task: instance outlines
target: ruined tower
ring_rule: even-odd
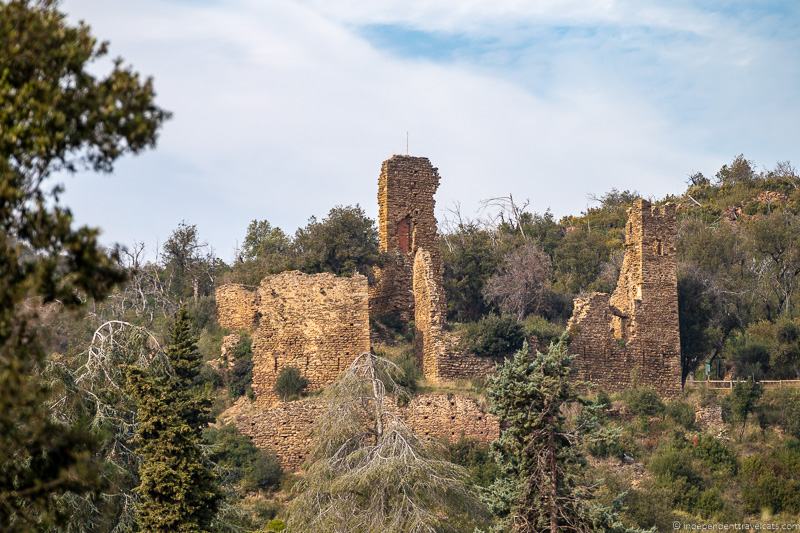
[[[571,341],[569,351],[575,355],[574,367],[578,378],[594,383],[609,391],[619,390],[638,384],[650,386],[666,396],[676,395],[681,389],[680,341],[678,315],[676,241],[677,228],[675,206],[669,204],[658,207],[640,199],[629,209],[625,233],[625,245],[623,262],[616,289],[612,294],[594,293],[575,299],[573,315],[568,324]]]
[[[440,181],[438,171],[427,158],[395,155],[383,162],[379,179],[378,201],[379,207],[379,250],[387,255],[387,261],[383,268],[376,272],[376,282],[370,294],[370,310],[373,316],[393,315],[407,322],[413,317],[414,303],[412,281],[414,258],[419,249],[429,252],[434,275],[441,286],[441,262],[437,240],[437,224],[434,214],[435,201],[434,197]]]

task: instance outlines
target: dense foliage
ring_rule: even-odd
[[[40,375],[45,352],[34,328],[45,307],[79,308],[86,297],[103,298],[124,276],[111,255],[97,245],[97,230],[86,227],[73,228],[71,212],[58,203],[61,187],[45,188],[46,181],[54,172],[83,170],[112,171],[115,161],[124,154],[136,153],[154,145],[159,128],[168,115],[155,105],[152,83],[118,61],[103,77],[92,74],[94,62],[107,54],[108,46],[95,40],[86,25],[69,25],[53,0],[0,2],[0,530],[25,531],[64,523],[64,509],[59,509],[55,495],[98,490],[99,465],[92,459],[96,442],[84,426],[54,421],[48,410],[50,394]]]

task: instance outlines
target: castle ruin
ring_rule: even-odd
[[[651,386],[664,396],[673,396],[681,392],[681,364],[678,313],[676,242],[677,228],[675,205],[652,206],[649,202],[640,199],[629,209],[625,232],[624,258],[616,289],[612,294],[596,293],[576,298],[573,313],[567,327],[571,339],[570,350],[575,356],[573,364],[577,378],[596,384],[608,391],[618,391],[640,384]]]

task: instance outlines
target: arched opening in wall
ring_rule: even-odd
[[[664,252],[663,243],[661,239],[655,239],[653,246],[654,250],[654,253],[659,256],[663,256]]]
[[[411,250],[411,245],[412,221],[410,216],[406,216],[397,223],[397,233],[398,249],[403,253],[409,253]]]

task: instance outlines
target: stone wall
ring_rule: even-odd
[[[234,424],[241,433],[251,438],[254,444],[258,447],[275,453],[282,467],[288,471],[297,471],[307,459],[312,445],[314,422],[323,411],[323,406],[316,397],[289,402],[280,402],[267,409],[259,402],[252,402],[243,396],[230,408],[223,413],[220,418],[223,422]]]
[[[669,204],[660,207],[652,206],[646,201],[638,199],[630,210],[626,228],[624,258],[616,289],[612,294],[596,293],[576,298],[572,317],[567,326],[571,338],[570,351],[576,356],[574,364],[578,378],[594,383],[609,391],[625,389],[636,383],[652,386],[664,396],[673,396],[681,391],[680,344],[678,314],[676,253],[675,245],[677,228],[675,206]]]
[[[408,321],[413,316],[412,273],[415,254],[421,248],[429,251],[434,269],[441,271],[441,263],[437,239],[437,224],[434,213],[435,203],[434,196],[440,181],[438,171],[427,158],[396,155],[383,162],[379,179],[378,197],[379,211],[379,250],[386,254],[387,261],[382,270],[376,273],[376,282],[371,292],[371,311],[376,316],[395,314]]]
[[[256,446],[274,452],[285,470],[294,471],[300,469],[311,451],[315,419],[323,413],[324,407],[319,398],[311,398],[290,402],[280,402],[266,409],[258,402],[251,402],[245,398],[240,398],[234,405],[222,414],[221,418],[224,422],[234,424],[241,433],[250,437]],[[499,437],[499,423],[495,416],[487,412],[480,402],[470,397],[444,394],[422,394],[413,398],[407,406],[391,408],[421,440],[428,441],[435,439],[454,443],[462,437],[487,443]]]
[[[430,252],[420,247],[415,256],[413,270],[413,293],[415,304],[414,324],[415,328],[415,350],[424,375],[429,381],[436,382],[439,378],[439,361],[446,355],[446,346],[444,332],[446,313],[444,294],[441,277],[441,272],[434,267]]]
[[[240,286],[222,286],[217,291],[219,315],[228,317],[223,325],[227,327],[249,323],[253,341],[253,390],[259,403],[268,405],[278,400],[273,389],[279,373],[287,366],[295,366],[309,382],[308,391],[318,390],[335,380],[357,355],[370,350],[368,291],[367,280],[364,276],[338,277],[331,274],[307,275],[294,270],[266,277],[256,291],[247,292]],[[241,303],[242,308],[235,307],[234,302]]]
[[[453,443],[462,438],[488,443],[498,438],[500,431],[498,419],[492,414],[487,412],[483,405],[471,397],[449,394],[423,394],[413,398],[406,408],[402,410],[402,416],[409,427],[420,439],[427,440],[437,439]]]
[[[231,330],[238,330],[251,331],[255,325],[256,315],[256,295],[255,288],[237,284],[226,284],[216,288],[216,302],[218,322],[224,328]]]

